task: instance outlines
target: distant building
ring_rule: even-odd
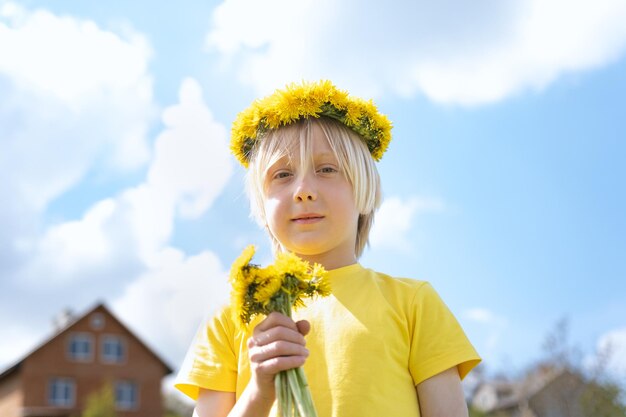
[[[515,382],[501,381],[483,382],[476,389],[471,402],[475,409],[483,412],[487,417],[585,417],[582,406],[581,398],[587,386],[582,377],[576,373],[565,369],[543,367],[531,373],[524,379]]]
[[[86,405],[87,396],[101,389],[106,384],[111,384],[115,394],[117,415],[121,417],[162,417],[161,380],[173,370],[111,313],[102,303],[79,317],[73,317],[66,312],[58,322],[55,334],[0,374],[0,417],[78,417]]]

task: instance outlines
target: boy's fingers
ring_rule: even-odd
[[[247,341],[250,362],[255,374],[260,375],[274,375],[278,372],[303,365],[310,352],[305,347],[305,341],[304,337],[310,330],[310,323],[304,320],[295,323],[291,318],[279,313],[272,313],[254,328],[253,335]]]
[[[285,341],[277,341],[269,344],[252,348],[249,352],[249,357],[251,362],[259,364],[265,361],[280,357],[296,356],[300,356],[304,358],[308,357],[309,351],[302,345]]]
[[[248,347],[261,346],[277,341],[281,340],[303,345],[306,343],[303,335],[300,333],[289,328],[278,326],[279,327],[274,327],[264,332],[258,332],[248,340]]]
[[[277,357],[267,360],[263,362],[258,365],[258,369],[263,373],[274,375],[281,371],[285,371],[286,370],[303,366],[307,358],[303,356],[285,356],[283,357]]]
[[[301,320],[297,322],[296,323],[297,328],[298,332],[304,336],[306,336],[310,331],[311,327],[309,322],[305,320]]]
[[[290,318],[280,313],[276,312],[272,312],[260,323],[254,328],[254,333],[263,332],[268,330],[273,327],[282,326],[297,331],[298,329],[294,321]]]

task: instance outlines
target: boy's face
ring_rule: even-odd
[[[338,162],[326,138],[316,123],[312,125],[312,158],[306,169],[301,168],[299,153],[296,148],[292,154],[292,158],[284,157],[269,168],[265,181],[266,193],[264,201],[266,218],[270,231],[285,249],[295,253],[307,260],[320,263],[329,270],[356,262],[355,247],[358,218],[359,214],[355,205],[352,187],[341,170]]]

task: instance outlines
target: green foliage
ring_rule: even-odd
[[[620,400],[620,396],[622,392],[621,388],[616,384],[611,382],[607,382],[602,384],[594,383],[589,384],[581,397],[581,403],[586,416],[601,417],[626,417],[626,406]]]
[[[611,359],[614,353],[611,345],[606,345],[597,351],[592,366],[583,371],[582,361],[577,361],[574,365],[578,372],[586,376],[586,385],[580,397],[580,403],[585,416],[598,417],[626,417],[626,405],[624,402],[624,395],[626,395],[626,391],[623,386],[616,382],[615,376],[609,372]]]
[[[626,417],[626,387],[611,370],[610,364],[614,353],[611,346],[606,346],[596,351],[593,360],[586,362],[580,349],[571,344],[569,336],[570,330],[569,321],[565,318],[558,321],[554,327],[548,334],[543,345],[544,354],[517,383],[516,387],[529,390],[527,392],[521,391],[513,397],[508,397],[507,406],[484,413],[469,406],[469,417],[509,417],[523,413],[522,404],[539,417],[549,415],[587,417]],[[528,387],[535,387],[541,391],[534,391]]]
[[[548,354],[544,364],[557,368],[567,369],[576,374],[582,376],[585,385],[579,399],[582,410],[584,416],[593,417],[626,417],[626,407],[622,399],[626,393],[623,387],[616,383],[608,370],[608,366],[612,353],[609,346],[608,350],[596,352],[594,364],[591,370],[584,366],[580,351],[569,343],[569,322],[567,318],[563,318],[556,325],[552,332],[547,336],[544,348]]]
[[[88,395],[86,407],[81,417],[117,417],[115,409],[115,398],[112,386],[108,383],[100,390]]]
[[[469,417],[486,417],[487,415],[487,414],[481,411],[474,408],[473,406],[469,405],[468,404]]]

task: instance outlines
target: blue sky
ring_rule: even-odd
[[[344,1],[229,0],[156,5],[147,1],[95,3],[35,0],[0,3],[0,217],[0,335],[0,365],[8,365],[50,332],[50,319],[65,306],[80,312],[102,299],[176,368],[200,320],[228,297],[224,271],[247,243],[259,245],[259,262],[271,260],[265,233],[250,220],[242,184],[244,172],[227,152],[229,124],[253,99],[295,80],[327,78],[356,95],[372,97],[394,123],[394,140],[379,166],[385,197],[362,264],[386,273],[431,281],[463,324],[491,371],[519,372],[541,356],[544,337],[561,317],[569,317],[571,338],[589,360],[597,349],[613,345],[613,369],[626,374],[626,177],[626,27],[626,6],[619,0],[577,1],[447,2],[400,1],[391,3]]]

